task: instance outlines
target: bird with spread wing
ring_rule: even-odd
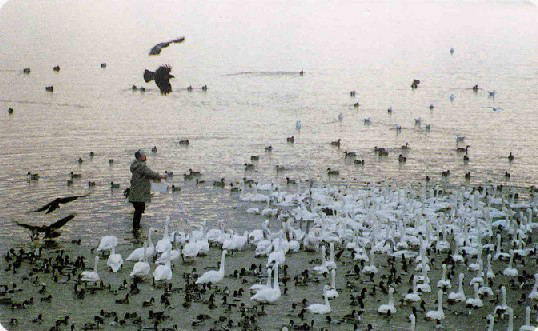
[[[44,233],[44,238],[47,239],[55,238],[61,235],[61,233],[57,231],[59,229],[76,216],[76,214],[71,214],[67,216],[56,221],[56,222],[49,225],[45,225],[41,226],[33,225],[22,223],[17,222],[16,224],[31,231],[31,236],[30,234],[32,240],[37,239],[40,233]]]
[[[43,206],[35,210],[34,212],[41,212],[47,210],[45,214],[48,214],[59,208],[61,204],[66,204],[73,201],[77,200],[77,199],[82,197],[86,197],[90,194],[85,194],[87,195],[70,196],[61,198],[57,198]]]
[[[165,42],[163,42],[159,43],[150,49],[149,55],[158,55],[160,54],[162,49],[168,47],[170,44],[175,43],[182,43],[185,39],[185,37],[184,36]]]
[[[172,68],[168,65],[161,65],[154,73],[146,69],[144,73],[144,79],[146,83],[152,81],[153,79],[160,90],[162,95],[165,95],[172,92],[172,87],[170,83],[170,79],[175,77],[170,74]]]

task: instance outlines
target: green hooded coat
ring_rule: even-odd
[[[128,198],[130,202],[149,202],[151,199],[151,185],[150,180],[160,180],[160,174],[151,170],[144,162],[139,160],[135,160],[130,166],[130,170],[132,174],[131,185]]]

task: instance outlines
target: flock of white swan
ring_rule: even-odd
[[[508,281],[522,275],[523,265],[536,265],[537,248],[531,237],[538,224],[533,221],[538,209],[536,199],[516,200],[513,189],[488,186],[480,190],[464,187],[445,189],[442,195],[437,189],[424,185],[417,189],[393,186],[388,184],[363,188],[341,187],[317,187],[288,193],[273,184],[259,185],[252,191],[243,193],[239,199],[262,206],[249,208],[246,212],[267,215],[268,219],[257,229],[239,234],[219,223],[215,228],[207,229],[206,224],[196,225],[190,232],[170,231],[170,217],[166,220],[162,237],[155,244],[152,238],[157,229],[149,228],[147,240],[142,247],[137,248],[125,259],[135,265],[126,265],[121,256],[114,250],[119,241],[113,236],[103,236],[96,251],[109,252],[107,264],[112,272],[132,267],[131,277],[153,277],[155,281],[170,281],[173,276],[171,264],[181,257],[186,261],[200,259],[214,246],[222,249],[220,269],[205,272],[196,280],[196,284],[217,284],[225,278],[226,255],[228,251],[252,250],[254,257],[267,256],[267,282],[250,286],[252,301],[269,304],[278,302],[282,294],[279,283],[279,269],[290,255],[300,251],[319,251],[322,263],[311,268],[312,273],[330,275],[320,294],[320,301],[305,308],[312,314],[331,314],[331,300],[339,296],[339,288],[335,282],[335,275],[340,265],[335,259],[335,246],[342,249],[358,263],[363,263],[360,272],[366,275],[374,275],[380,272],[376,265],[381,256],[407,260],[415,274],[412,278],[412,288],[405,294],[394,284],[389,284],[388,301],[378,306],[378,314],[391,315],[401,309],[394,297],[404,304],[422,301],[424,293],[437,292],[436,309],[426,312],[425,318],[436,321],[444,321],[446,304],[460,304],[478,310],[483,309],[485,297],[495,297],[497,289],[490,286],[495,279],[503,279],[505,283],[497,284],[502,298],[493,311],[486,312],[489,330],[495,330],[495,316],[508,316],[508,330],[513,330],[514,319],[513,308],[507,302]],[[534,282],[533,288],[528,291],[525,321],[519,330],[535,330],[530,318],[532,305],[538,303],[538,272],[532,278],[532,270],[529,282],[523,281],[528,287]],[[463,266],[475,276],[467,280],[462,272],[451,279],[447,264]],[[92,282],[99,281],[98,260],[96,255],[94,270],[81,273],[82,280]],[[412,312],[409,317],[410,329],[414,331],[419,319]],[[495,272],[491,261],[505,261],[505,268]],[[432,270],[442,270],[441,278],[435,281],[430,276]],[[472,292],[465,292],[465,286],[472,288]],[[441,254],[448,258],[442,261]]]

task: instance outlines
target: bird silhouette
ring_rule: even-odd
[[[77,214],[71,214],[63,218],[50,225],[38,226],[22,223],[17,222],[16,224],[31,231],[31,238],[32,240],[38,237],[39,233],[44,233],[44,238],[48,239],[49,238],[54,238],[60,236],[60,233],[57,231],[55,231],[65,225],[68,221],[72,220]]]
[[[88,193],[87,195],[71,196],[61,198],[57,198],[43,206],[34,211],[35,212],[41,212],[47,210],[45,214],[48,214],[59,208],[61,204],[66,204],[73,201],[77,200],[79,198],[88,196]]]
[[[151,49],[149,53],[149,55],[159,55],[161,52],[162,48],[166,48],[167,47],[172,43],[180,43],[184,41],[185,39],[185,37],[183,36],[166,42],[162,42],[157,44],[153,47]]]
[[[144,73],[144,79],[146,83],[152,81],[153,79],[160,90],[162,95],[165,95],[172,92],[172,87],[170,83],[170,79],[175,77],[169,73],[173,69],[168,65],[161,65],[154,73],[146,69]]]

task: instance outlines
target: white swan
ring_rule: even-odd
[[[412,292],[406,294],[406,295],[404,298],[405,301],[410,302],[417,302],[421,300],[420,292],[418,292],[417,283],[417,277],[413,277],[413,288]]]
[[[336,271],[337,270],[333,269],[331,271],[331,280],[330,285],[325,285],[324,288],[324,296],[325,296],[330,299],[338,297],[339,295],[338,291],[336,290],[335,281],[335,275]]]
[[[535,326],[531,325],[530,316],[530,314],[531,310],[529,306],[526,306],[525,315],[525,324],[520,327],[519,331],[534,331],[538,329]]]
[[[156,244],[155,249],[157,253],[162,253],[172,248],[171,238],[169,234],[169,227],[170,217],[168,216],[165,221],[163,237]]]
[[[466,300],[466,297],[463,288],[463,284],[464,274],[460,272],[459,277],[459,281],[458,290],[455,292],[450,292],[448,296],[448,300],[450,301],[457,302],[461,302]]]
[[[517,277],[519,273],[517,268],[513,267],[513,261],[514,255],[513,251],[511,251],[509,264],[503,271],[503,275],[509,277]]]
[[[103,236],[100,241],[99,245],[97,248],[97,252],[100,252],[105,250],[109,250],[117,246],[118,242],[118,240],[116,236]]]
[[[372,248],[370,251],[370,256],[369,260],[370,264],[369,265],[364,267],[362,271],[363,273],[368,274],[375,274],[378,272],[378,268],[375,266],[374,261],[374,252]]]
[[[494,331],[494,315],[490,314],[487,317],[488,323],[488,327],[487,331]]]
[[[429,311],[426,314],[426,319],[439,321],[444,320],[445,316],[444,312],[443,311],[442,300],[443,296],[443,292],[442,290],[438,290],[438,305],[437,310]]]
[[[450,280],[446,278],[446,264],[443,264],[442,267],[442,278],[437,283],[437,287],[440,288],[451,288],[451,284]]]
[[[509,307],[507,306],[506,295],[506,289],[503,285],[501,288],[501,304],[497,305],[494,310],[495,315],[498,312],[496,311],[505,312]]]
[[[121,267],[123,263],[123,260],[121,254],[116,254],[115,251],[115,247],[110,248],[112,249],[107,261],[107,265],[111,268],[113,272],[117,272]]]
[[[166,280],[171,280],[172,278],[171,262],[168,258],[165,262],[165,264],[161,264],[157,266],[153,273],[153,276],[155,281]],[[169,247],[166,252],[169,257],[171,249]]]
[[[319,266],[315,266],[313,269],[315,272],[320,274],[324,273],[328,273],[327,263],[326,258],[326,249],[325,245],[322,245],[321,248],[321,263]]]
[[[147,251],[147,242],[145,242],[144,245],[142,255],[143,256],[142,261],[138,261],[133,267],[133,269],[131,273],[130,272],[130,277],[142,277],[148,275],[150,271],[150,266],[148,262],[147,261],[148,256]]]
[[[327,314],[331,312],[331,308],[329,300],[327,296],[324,296],[324,301],[326,301],[322,304],[311,304],[306,308],[310,313],[317,314]]]
[[[258,302],[267,303],[272,303],[276,301],[280,298],[281,294],[278,281],[278,263],[274,265],[273,272],[274,272],[273,283],[273,287],[265,288],[260,290],[254,295],[250,299]]]
[[[391,287],[389,290],[389,301],[387,304],[383,304],[378,307],[378,313],[381,314],[388,314],[386,315],[394,314],[396,311],[396,309],[394,305],[394,300],[393,296],[394,292],[394,288]]]
[[[409,316],[410,324],[410,331],[415,331],[416,329],[416,318],[414,314],[412,312]]]
[[[478,283],[474,283],[473,285],[474,291],[474,297],[472,298],[468,298],[466,301],[466,306],[469,307],[476,308],[480,308],[483,306],[483,302],[480,298],[479,295],[479,287],[478,289],[479,284]]]
[[[221,281],[224,277],[225,273],[225,256],[227,252],[228,251],[224,250],[223,249],[221,257],[221,261],[219,270],[212,270],[208,271],[203,274],[196,280],[196,284],[214,284]]]
[[[155,249],[154,248],[151,236],[151,233],[154,232],[154,228],[149,227],[148,232],[148,247],[140,247],[135,249],[126,259],[128,261],[141,261],[146,257],[150,257],[154,256]]]
[[[92,282],[96,282],[100,280],[100,277],[97,271],[97,269],[99,258],[98,256],[95,256],[94,265],[94,267],[93,271],[85,271],[81,273],[81,280],[84,281]]]
[[[268,267],[267,272],[268,275],[266,284],[255,284],[250,287],[250,290],[256,292],[262,289],[271,287],[271,279],[272,269]]]

